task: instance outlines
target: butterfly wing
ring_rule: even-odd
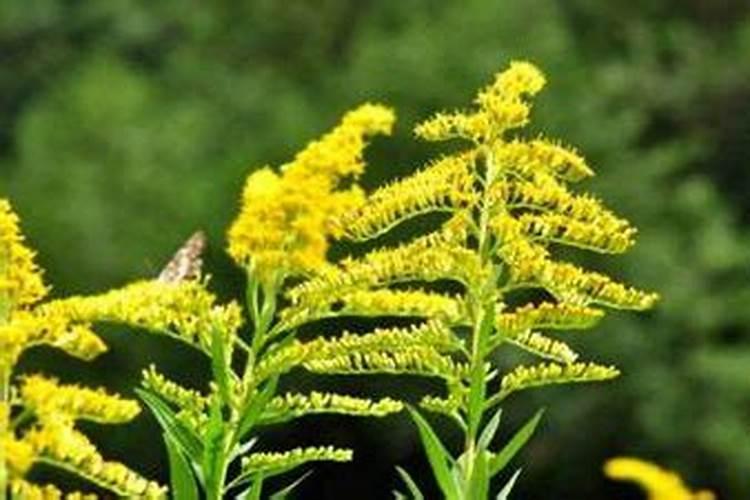
[[[181,281],[199,279],[202,271],[202,260],[201,255],[206,245],[206,238],[203,231],[197,231],[186,241],[160,273],[157,280],[168,283],[176,283]]]

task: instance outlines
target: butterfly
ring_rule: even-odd
[[[201,255],[206,245],[206,237],[203,231],[197,231],[187,239],[180,249],[176,252],[168,264],[161,271],[157,279],[159,281],[167,283],[177,283],[182,281],[199,279],[201,274],[203,261]]]

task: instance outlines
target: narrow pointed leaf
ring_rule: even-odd
[[[497,495],[496,500],[508,500],[511,491],[514,486],[517,479],[521,472],[521,469],[518,469],[508,481]]]
[[[160,397],[145,389],[134,389],[139,396],[150,409],[160,425],[163,431],[175,442],[193,463],[201,463],[203,452],[203,445],[200,439],[194,431],[177,418],[176,414],[172,410]]]
[[[312,474],[312,471],[308,471],[294,481],[290,484],[282,489],[272,494],[269,498],[269,500],[282,500],[286,499],[288,495],[308,477]]]
[[[525,444],[533,434],[545,410],[540,409],[522,428],[518,430],[508,443],[504,446],[502,450],[490,460],[489,469],[490,477],[492,477],[502,470],[507,464]]]
[[[191,467],[180,448],[167,433],[163,434],[168,454],[170,470],[170,481],[171,493],[174,498],[178,498],[182,500],[198,500],[199,496],[198,489],[195,478],[192,472]]]
[[[481,450],[486,450],[490,447],[491,442],[495,435],[499,426],[501,420],[502,410],[503,409],[499,408],[492,417],[485,427],[480,435],[478,442],[478,448]]]
[[[408,490],[412,497],[412,500],[424,500],[424,497],[416,483],[410,475],[406,470],[396,465],[396,470],[405,484]]]
[[[223,404],[228,404],[230,399],[229,380],[228,370],[230,365],[227,358],[226,347],[221,332],[218,328],[214,327],[211,330],[211,362],[213,377],[219,389],[219,393]]]
[[[443,493],[447,499],[454,500],[459,498],[459,490],[451,474],[449,462],[452,462],[452,458],[426,420],[417,412],[410,408],[409,410],[418,429],[429,463],[437,481]]]
[[[247,500],[260,500],[264,477],[263,473],[256,474],[256,478],[252,485],[247,496]]]
[[[487,344],[494,328],[495,317],[494,312],[494,304],[490,304],[485,308],[483,318],[479,327],[479,331],[474,334],[478,336],[478,344],[477,348],[479,357],[472,372],[469,393],[468,424],[468,429],[469,435],[473,438],[476,436],[482,419],[486,394],[486,376],[485,365],[483,361],[485,354]]]
[[[278,381],[278,377],[273,377],[257,395],[249,403],[244,410],[238,425],[239,433],[239,439],[243,438],[246,433],[250,431],[257,421],[270,400],[275,393]]]

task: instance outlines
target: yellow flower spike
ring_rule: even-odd
[[[570,364],[575,362],[578,356],[566,343],[549,338],[537,332],[525,331],[506,338],[507,341],[523,349],[540,357],[565,364]]]
[[[625,457],[617,457],[607,461],[604,466],[605,474],[612,479],[635,482],[648,494],[648,500],[715,500],[715,496],[711,491],[703,490],[693,492],[676,473],[662,468],[655,464],[637,458]]]
[[[186,388],[168,379],[156,370],[155,366],[151,365],[148,369],[142,371],[144,386],[160,395],[167,401],[177,406],[183,411],[187,411],[193,413],[200,413],[208,407],[209,399],[196,390]]]
[[[370,195],[367,203],[343,214],[337,222],[348,239],[365,240],[379,236],[409,218],[433,211],[453,212],[458,209],[468,206],[475,198],[471,193],[472,178],[470,168],[473,161],[473,155],[463,154],[444,157],[426,168],[403,180],[381,188]]]
[[[33,304],[42,299],[46,295],[47,290],[43,283],[40,270],[34,262],[34,253],[24,245],[24,238],[20,231],[18,217],[13,211],[9,202],[5,199],[0,198],[0,323],[6,322],[13,308]]]
[[[380,105],[365,104],[345,115],[337,127],[318,141],[312,142],[289,163],[281,166],[281,176],[266,168],[249,176],[243,194],[241,210],[228,232],[228,252],[237,263],[253,270],[262,282],[271,282],[276,274],[311,274],[325,264],[325,256],[328,249],[328,238],[340,236],[343,230],[334,220],[362,204],[365,195],[356,185],[340,190],[341,181],[359,176],[364,168],[362,156],[367,136],[390,133],[395,117],[391,110]]]
[[[512,393],[530,388],[563,383],[603,381],[617,377],[621,373],[616,368],[592,363],[585,363],[580,362],[564,365],[549,363],[527,366],[523,365],[518,366],[501,378],[500,399]]]
[[[523,95],[532,96],[536,94],[542,90],[546,83],[545,75],[534,65],[526,61],[511,61],[508,69],[496,75],[493,83],[479,94],[476,101],[481,105],[484,96],[496,95],[511,99],[517,98]]]
[[[217,305],[215,296],[208,291],[205,281],[190,280],[173,283],[152,280],[135,282],[120,288],[98,295],[63,299],[57,305],[68,310],[73,317],[82,321],[104,321],[122,323],[174,336],[180,340],[196,345],[205,350],[210,351],[210,333],[214,327],[228,335],[234,335],[243,323],[240,306],[234,302],[223,305]]]
[[[57,301],[52,301],[38,306],[31,311],[15,311],[9,323],[0,327],[0,358],[7,358],[11,365],[24,350],[39,345],[47,345],[60,349],[73,356],[89,361],[107,350],[106,345],[91,329],[87,322],[80,322],[74,318],[73,312],[64,307],[58,307],[61,303]]]
[[[290,393],[273,398],[260,418],[260,422],[266,425],[285,421],[302,416],[314,414],[331,413],[347,415],[374,416],[380,417],[401,411],[403,407],[402,403],[389,398],[385,398],[375,401],[368,399],[328,393],[314,392],[307,395]]]
[[[585,160],[573,150],[546,140],[521,141],[517,140],[496,146],[493,151],[497,162],[509,170],[515,172],[524,177],[533,179],[535,175],[544,174],[549,174],[569,182],[576,182],[595,175],[593,170],[586,164]]]
[[[353,457],[353,452],[348,449],[341,449],[330,446],[318,447],[298,448],[285,452],[263,452],[253,453],[242,459],[242,468],[243,472],[256,472],[271,471],[283,468],[292,468],[313,461],[329,461],[344,462],[351,461]]]
[[[564,304],[557,304],[546,302],[537,305],[533,304],[528,304],[510,312],[502,312],[496,316],[497,329],[501,335],[511,335],[531,329],[586,329],[595,326],[604,315],[603,311],[593,308]]]
[[[74,385],[59,385],[55,379],[37,375],[23,377],[20,393],[28,408],[33,409],[37,417],[42,421],[62,418],[72,420],[82,419],[102,423],[122,423],[132,420],[140,411],[140,406],[136,401],[124,399],[118,396],[108,394],[101,389],[94,390]]]
[[[306,281],[290,290],[288,294],[294,305],[300,305],[314,309],[319,309],[344,294],[360,290],[389,285],[394,282],[412,280],[436,281],[442,279],[456,279],[466,283],[481,279],[486,270],[482,269],[475,254],[471,251],[454,244],[442,234],[433,234],[394,248],[374,250],[360,259],[343,261],[339,268],[330,268],[313,279]]]
[[[73,428],[71,424],[59,419],[45,422],[44,426],[34,428],[24,436],[24,441],[33,447],[35,452],[44,461],[72,471],[86,479],[121,496],[153,499],[164,498],[166,494],[165,488],[145,479],[122,464],[104,460],[95,447],[85,436]]]

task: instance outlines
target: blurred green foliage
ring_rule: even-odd
[[[543,404],[550,409],[538,437],[522,456],[524,473],[518,487],[519,498],[609,498],[623,492],[601,478],[601,463],[614,454],[638,454],[680,471],[693,483],[713,488],[723,498],[750,498],[750,232],[750,57],[750,6],[744,1],[554,0],[433,2],[428,0],[360,1],[149,2],[144,0],[12,0],[0,3],[0,193],[11,198],[58,294],[93,291],[152,273],[195,227],[206,228],[213,246],[208,263],[216,287],[228,294],[242,285],[220,249],[245,176],[255,166],[280,163],[331,125],[339,114],[363,100],[379,100],[395,107],[401,119],[393,139],[375,141],[365,182],[371,186],[414,169],[427,151],[413,140],[409,129],[417,118],[464,101],[512,58],[528,58],[545,70],[551,82],[537,104],[536,131],[565,137],[585,154],[599,175],[590,188],[641,229],[639,245],[623,259],[590,262],[626,280],[660,292],[665,299],[649,317],[621,314],[605,322],[596,334],[579,339],[601,360],[618,363],[625,375],[611,384],[573,389],[550,389],[509,401],[508,414],[519,422]],[[304,498],[337,498],[347,488],[363,498],[386,498],[395,482],[395,462],[426,472],[415,435],[405,418],[377,424],[343,424],[334,429],[296,429],[289,432],[332,434],[358,440],[359,458],[351,468],[323,468],[308,483]],[[114,353],[95,372],[67,365],[79,377],[102,377],[120,387],[134,386],[140,369],[156,356],[168,357],[176,371],[188,371],[182,353],[113,330]],[[154,456],[155,426],[136,425],[137,437],[113,436],[109,446],[124,445],[131,462],[164,475],[163,458]]]

